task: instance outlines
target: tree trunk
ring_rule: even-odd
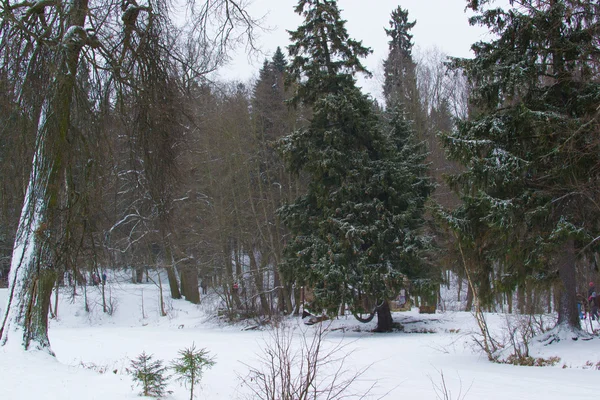
[[[277,289],[277,307],[276,309],[279,314],[283,314],[286,309],[286,304],[289,300],[286,299],[284,292],[284,290],[280,276],[278,265],[276,264],[274,267],[273,273],[274,287],[280,289]]]
[[[473,302],[474,296],[473,290],[471,286],[472,285],[467,285],[467,295],[466,302],[465,311],[471,311],[473,306]]]
[[[105,284],[103,283],[101,283],[101,292],[102,298],[103,312],[105,313],[109,312],[108,311],[106,300],[105,289]]]
[[[276,275],[278,278],[278,283],[281,287],[279,294],[279,301],[283,303],[278,307],[281,312],[285,311],[288,315],[292,313],[298,314],[299,306],[299,302],[297,299],[295,309],[293,308],[292,299],[293,294],[291,289],[291,285],[285,280],[285,275],[281,271],[279,260],[276,260],[277,266],[276,264],[275,271]]]
[[[560,304],[558,310],[558,318],[557,325],[563,325],[577,331],[581,330],[580,320],[577,308],[577,303],[576,294],[577,290],[576,279],[576,261],[574,243],[573,239],[569,239],[566,244],[565,249],[559,253],[558,261],[559,275],[562,284],[560,298]]]
[[[186,276],[184,270],[180,268],[179,271],[180,278],[179,281],[179,289],[178,289],[180,292],[182,297],[185,298],[186,294],[186,291],[187,287],[185,283]]]
[[[57,235],[49,235],[52,229],[56,229],[61,197],[64,193],[63,180],[71,144],[68,137],[71,117],[70,113],[78,63],[83,43],[68,41],[54,49],[55,55],[53,61],[56,66],[48,91],[49,95],[43,102],[39,119],[32,168],[15,239],[9,277],[9,295],[5,312],[0,329],[0,345],[6,345],[12,336],[21,341],[20,345],[25,349],[36,348],[45,350],[52,354],[48,337],[48,314],[52,290],[56,277],[54,262],[50,249],[58,248],[50,243]],[[84,27],[88,5],[88,0],[74,0],[65,9],[67,13],[64,17],[64,32],[73,32],[72,27]]]
[[[261,305],[261,308],[263,315],[270,315],[270,310],[269,303],[265,294],[264,290],[264,286],[263,282],[264,278],[262,271],[259,270],[255,254],[254,249],[250,248],[249,254],[250,264],[250,268],[256,288],[257,289]]]
[[[159,298],[160,310],[160,314],[162,317],[167,316],[165,309],[164,299],[163,294],[163,286],[160,271],[157,267],[157,275],[159,290]]]
[[[288,284],[288,293],[293,292],[294,300],[294,304],[292,304],[290,299],[289,307],[293,307],[293,315],[298,316],[299,314],[300,307],[301,301],[301,288],[298,286],[292,287],[291,283],[289,286]],[[285,298],[289,298],[289,296]]]
[[[231,296],[228,302],[230,305],[231,311],[233,311],[233,306],[240,310],[241,306],[241,302],[239,296],[238,289],[239,291],[239,285],[237,281],[237,277],[234,277],[233,269],[234,267],[232,262],[233,254],[234,256],[233,249],[232,240],[227,240],[225,248],[225,279],[224,286],[227,286],[226,294],[228,292]]]
[[[191,266],[188,266],[181,269],[180,273],[182,277],[181,281],[182,287],[182,292],[186,300],[192,303],[196,304],[200,304],[200,298],[199,287],[198,274],[196,268]]]
[[[243,280],[241,261],[241,249],[237,245],[237,240],[236,243],[234,262],[235,272],[233,277],[232,296],[237,308],[242,310],[242,303],[240,297],[240,293],[243,289],[243,285],[242,278]]]
[[[392,331],[393,327],[393,321],[389,303],[386,299],[381,306],[377,308],[377,326],[375,330],[377,332],[388,332]]]
[[[168,281],[172,299],[181,299],[182,297],[181,293],[179,289],[177,279],[177,275],[174,269],[174,266],[171,265],[166,267]]]
[[[173,260],[172,250],[170,244],[167,240],[164,230],[162,236],[163,240],[165,255],[165,260],[167,275],[172,299],[181,299],[182,295],[179,289],[175,267]]]
[[[518,313],[521,314],[525,314],[525,309],[526,299],[524,285],[523,283],[522,283],[518,285],[517,290],[517,305]]]
[[[137,267],[135,270],[135,276],[136,282],[134,283],[143,283],[144,269],[143,267]]]
[[[532,285],[528,284],[530,285],[525,285],[525,308],[527,315],[533,315],[534,313],[534,300],[532,291],[530,287]]]
[[[28,235],[23,235],[29,239],[33,239],[33,243],[22,243],[23,237],[17,239],[13,256],[9,278],[9,296],[0,331],[0,345],[7,345],[10,336],[16,338],[20,337],[20,344],[26,350],[33,348],[47,351],[52,354],[48,337],[48,316],[52,291],[57,276],[52,266],[41,266],[40,258],[34,256],[34,251],[39,254],[39,249],[44,245],[36,243],[36,240]]]
[[[61,279],[59,278],[57,278],[57,282],[55,288],[55,297],[54,295],[55,301],[53,314],[56,319],[58,315],[58,307],[59,295],[60,283]]]

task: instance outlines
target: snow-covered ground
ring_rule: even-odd
[[[248,375],[248,365],[257,366],[260,350],[271,337],[268,329],[249,330],[247,325],[228,325],[211,316],[213,312],[209,294],[199,306],[177,300],[167,300],[167,317],[159,317],[157,287],[151,284],[141,285],[110,285],[116,311],[112,317],[104,314],[99,304],[99,287],[89,287],[90,313],[84,311],[83,296],[79,296],[73,302],[67,293],[61,293],[57,319],[51,321],[50,338],[56,359],[44,353],[15,351],[11,346],[0,347],[0,400],[94,399],[113,400],[138,398],[139,389],[134,387],[126,370],[131,360],[144,351],[168,362],[176,357],[179,350],[192,345],[209,350],[215,357],[216,365],[205,373],[198,399],[243,399],[248,392],[239,378]],[[332,321],[325,340],[329,345],[342,344],[347,352],[346,366],[351,372],[366,368],[365,374],[353,384],[353,389],[359,393],[377,382],[371,398],[400,399],[444,399],[433,387],[440,386],[442,373],[450,393],[449,399],[525,399],[529,400],[574,399],[590,399],[598,396],[598,372],[595,366],[600,360],[600,340],[596,337],[588,341],[565,340],[548,346],[534,343],[530,351],[534,357],[560,357],[560,361],[553,367],[521,367],[490,363],[474,344],[472,334],[476,329],[474,318],[470,313],[452,312],[424,316],[412,311],[394,314],[395,321],[404,325],[406,331],[387,334],[376,334],[369,331],[374,325],[360,324],[350,317]],[[293,329],[299,342],[303,332],[309,336],[317,327],[307,327],[295,318],[284,322]],[[164,399],[181,400],[189,399],[189,391],[172,381],[168,389],[173,392]],[[501,314],[487,314],[491,330],[500,335],[507,317]],[[0,289],[0,310],[6,305],[7,289]]]

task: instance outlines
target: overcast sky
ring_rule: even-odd
[[[387,53],[387,37],[383,28],[389,26],[390,13],[399,5],[408,10],[410,20],[417,20],[416,26],[412,29],[414,47],[424,51],[436,47],[441,51],[451,56],[471,57],[470,47],[472,43],[483,38],[485,32],[482,28],[469,26],[468,19],[469,15],[465,13],[466,0],[338,0],[338,7],[342,10],[341,15],[347,22],[346,26],[350,36],[358,40],[362,40],[364,45],[372,49],[373,53],[364,63],[369,70],[376,75],[381,73],[381,63]],[[263,25],[272,29],[268,32],[260,32],[259,44],[268,57],[280,45],[287,56],[286,47],[289,43],[289,35],[285,30],[294,30],[302,22],[301,17],[292,12],[297,0],[252,0],[249,10],[254,17],[265,16]],[[233,57],[231,63],[220,71],[221,79],[246,81],[256,76],[266,55],[249,58],[242,47]],[[378,95],[380,83],[375,78],[367,81],[360,78],[359,83],[365,91]]]

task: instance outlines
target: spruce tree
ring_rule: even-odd
[[[144,396],[161,397],[166,394],[166,387],[168,383],[167,369],[161,360],[154,360],[152,355],[148,355],[143,351],[137,358],[131,361],[131,369],[129,373],[136,384],[142,388],[142,392],[140,394]]]
[[[426,112],[422,104],[417,84],[417,63],[413,60],[412,51],[413,46],[411,30],[416,25],[416,21],[409,21],[408,12],[399,6],[391,12],[389,24],[390,28],[385,30],[386,34],[390,39],[388,43],[388,57],[383,61],[384,73],[383,93],[387,110],[397,107],[402,107],[407,119],[412,122],[414,128],[420,140],[425,140],[427,133],[427,121]]]
[[[300,285],[307,285],[314,292],[313,311],[325,310],[333,315],[346,304],[355,315],[367,313],[378,316],[378,331],[388,331],[393,327],[388,301],[397,295],[406,277],[417,264],[423,242],[419,230],[424,201],[430,190],[430,183],[413,167],[415,160],[406,140],[410,130],[398,123],[392,131],[382,131],[372,100],[361,93],[355,84],[354,73],[366,71],[358,58],[370,53],[361,43],[349,38],[335,1],[321,0],[300,0],[295,11],[304,16],[304,23],[291,34],[293,44],[288,48],[293,58],[289,70],[296,83],[295,103],[312,107],[313,115],[307,128],[298,130],[281,140],[281,149],[291,172],[306,174],[309,179],[307,192],[293,203],[280,208],[280,215],[293,235],[286,248],[286,272]]]
[[[205,349],[197,349],[194,344],[189,348],[178,351],[179,357],[171,362],[171,367],[175,374],[177,380],[189,386],[190,394],[190,400],[193,400],[194,396],[194,390],[201,381],[204,370],[211,368],[215,363],[214,358],[209,356],[209,352]]]
[[[271,64],[272,63],[274,69],[280,73],[284,73],[287,67],[287,61],[280,47],[278,46],[272,58]]]
[[[359,72],[371,75],[361,63],[359,58],[364,57],[371,53],[370,49],[362,46],[362,42],[355,41],[349,37],[345,28],[345,21],[341,19],[336,0],[300,0],[294,11],[304,17],[304,23],[295,31],[290,31],[290,39],[292,43],[288,48],[292,60],[289,70],[289,78],[298,85],[294,103],[299,101],[309,104],[315,103],[317,96],[327,93],[335,93],[354,85],[354,73]]]
[[[469,7],[477,13],[471,23],[486,26],[497,35],[494,39],[473,44],[475,56],[472,60],[458,59],[453,61],[453,66],[464,71],[474,89],[471,98],[472,112],[470,118],[459,122],[458,129],[444,137],[450,156],[465,166],[465,172],[451,176],[450,183],[462,196],[464,204],[446,219],[462,240],[472,243],[481,260],[478,270],[490,279],[490,264],[502,265],[504,273],[500,281],[489,283],[488,287],[512,288],[525,281],[548,285],[557,282],[561,290],[558,325],[576,331],[580,329],[576,303],[576,274],[577,256],[594,255],[598,249],[598,191],[597,187],[599,158],[598,146],[600,90],[597,67],[600,13],[596,1],[555,0],[544,2],[527,0],[508,10],[487,8],[489,1],[469,1]]]
[[[423,175],[429,171],[419,170],[425,162],[427,149],[424,144],[427,137],[430,145],[435,143],[435,135],[428,135],[426,112],[422,106],[417,84],[417,65],[413,59],[412,52],[413,47],[411,30],[416,26],[416,21],[410,21],[408,11],[399,6],[390,13],[389,28],[385,29],[386,34],[389,38],[388,45],[388,57],[383,61],[384,73],[383,93],[385,101],[385,110],[384,114],[388,129],[405,132],[405,146],[410,147],[415,151],[415,156],[423,158],[414,164],[415,171]],[[424,305],[435,305],[439,276],[430,267],[425,277],[421,274],[412,274],[411,278],[416,279],[411,286],[411,292],[425,300]],[[429,153],[429,163],[433,153]]]
[[[278,309],[282,312],[289,314],[293,312],[292,290],[292,282],[285,280],[281,275],[280,264],[284,239],[286,232],[275,212],[283,202],[283,198],[291,197],[291,193],[299,186],[297,179],[292,179],[285,169],[282,159],[277,153],[274,143],[291,130],[296,121],[300,119],[296,111],[286,106],[285,102],[290,96],[291,90],[284,87],[284,75],[287,69],[287,62],[279,46],[270,60],[265,60],[259,73],[259,77],[254,87],[251,101],[252,109],[251,115],[257,146],[257,154],[251,157],[256,161],[256,171],[251,172],[261,177],[253,185],[259,190],[255,195],[257,199],[257,207],[261,210],[258,214],[265,215],[265,220],[260,237],[264,252],[269,258],[269,264],[276,270],[274,285],[279,287],[277,299]]]
[[[286,120],[289,113],[285,103],[287,96],[284,86],[284,73],[286,66],[285,58],[281,59],[276,52],[272,61],[264,60],[262,68],[259,71],[259,77],[254,87],[252,97],[252,111],[253,121],[260,135],[265,135],[265,139],[269,141],[277,139],[287,127],[288,124]]]
[[[386,34],[390,39],[388,43],[388,56],[383,64],[384,68],[384,81],[383,92],[387,107],[391,107],[398,103],[406,106],[417,99],[416,72],[416,65],[412,58],[412,49],[413,45],[410,30],[416,25],[416,21],[409,22],[408,17],[408,11],[398,6],[391,14],[391,18],[389,22],[390,28],[385,30]]]

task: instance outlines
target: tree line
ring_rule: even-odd
[[[415,60],[411,31],[415,24],[401,6],[392,11],[386,32],[389,38],[381,103],[361,93],[354,80],[357,73],[369,74],[359,60],[371,51],[348,35],[335,0],[300,0],[295,9],[304,21],[291,35],[288,57],[279,47],[264,63],[254,83],[214,83],[206,77],[224,61],[229,42],[244,35],[251,41],[256,23],[237,1],[188,2],[190,23],[176,25],[169,1],[76,1],[1,3],[0,117],[2,121],[0,246],[2,269],[9,270],[9,307],[2,321],[2,343],[21,335],[24,347],[48,348],[47,319],[51,292],[67,273],[77,282],[89,274],[124,267],[134,270],[133,281],[141,280],[145,269],[164,271],[171,297],[200,302],[199,282],[218,291],[229,317],[276,316],[298,312],[302,303],[316,313],[352,312],[362,322],[377,317],[380,332],[394,328],[389,304],[403,288],[422,300],[436,305],[439,288],[453,276],[468,287],[467,308],[512,302],[515,292],[519,312],[542,304],[558,313],[558,323],[579,330],[576,295],[597,273],[598,139],[598,6],[590,1],[519,1],[506,10],[492,7],[493,1],[467,1],[475,15],[470,22],[488,27],[495,38],[474,44],[474,59],[449,59],[432,51]]]

